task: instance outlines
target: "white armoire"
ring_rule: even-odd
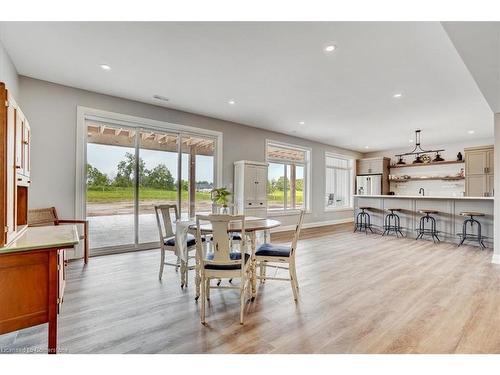
[[[243,160],[234,162],[234,197],[235,213],[247,216],[267,217],[267,184],[268,164],[266,163]]]

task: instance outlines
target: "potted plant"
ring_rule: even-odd
[[[227,212],[229,197],[231,194],[226,187],[223,187],[219,188],[215,188],[211,190],[211,199],[214,205],[215,204],[222,205],[224,212]]]

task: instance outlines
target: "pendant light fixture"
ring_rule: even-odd
[[[423,163],[422,156],[429,153],[436,153],[436,157],[435,157],[434,161],[443,161],[439,153],[445,150],[444,149],[434,150],[425,150],[421,148],[420,138],[421,130],[415,130],[415,146],[412,151],[407,153],[398,154],[394,155],[399,158],[397,165],[398,164],[405,164],[403,160],[403,156],[410,156],[414,155],[415,157],[414,164],[418,164]]]

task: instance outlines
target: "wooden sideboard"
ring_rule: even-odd
[[[57,312],[63,296],[65,282],[64,249],[71,248],[80,241],[75,226],[53,226],[28,228],[28,197],[30,183],[31,161],[30,147],[31,133],[29,122],[18,104],[9,92],[5,84],[0,82],[0,296],[0,334],[48,322],[49,326],[49,353],[55,353],[57,346]]]
[[[62,300],[65,282],[64,257],[64,249],[72,248],[80,241],[75,225],[65,226],[29,227],[14,241],[7,246],[0,248],[0,319],[0,334],[6,333],[48,322],[48,352],[53,354],[57,353],[57,319],[58,309]]]
[[[28,206],[28,193],[30,184],[31,156],[30,152],[31,132],[28,120],[15,100],[10,94],[4,83],[0,82],[0,208],[0,247],[10,243],[27,228]]]

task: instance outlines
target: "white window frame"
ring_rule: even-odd
[[[353,210],[354,204],[353,205],[354,197],[355,176],[354,172],[355,158],[350,156],[325,151],[324,156],[324,180],[323,185],[324,193],[324,197],[326,197],[326,182],[327,176],[326,169],[336,169],[349,170],[350,172],[351,189],[350,193],[349,206],[341,207],[328,207],[324,201],[323,202],[324,212],[347,211]],[[350,163],[350,168],[345,168],[331,167],[327,166],[327,157],[329,157],[346,160]]]
[[[145,118],[106,111],[77,105],[76,153],[75,194],[75,217],[84,219],[86,212],[86,170],[85,165],[86,161],[87,139],[86,119],[97,119],[127,126],[141,127],[153,130],[164,131],[170,131],[176,133],[186,133],[203,136],[209,136],[215,138],[216,142],[214,181],[217,187],[221,187],[223,179],[223,168],[222,164],[223,156],[223,133],[216,131],[172,123]]]
[[[277,141],[270,139],[266,139],[265,152],[266,163],[270,163],[287,165],[286,161],[279,159],[268,158],[268,148],[270,145],[305,152],[305,163],[295,163],[296,165],[300,165],[304,167],[304,188],[303,195],[304,203],[304,208],[307,213],[310,213],[311,205],[310,197],[311,163],[311,157],[312,149],[304,146]],[[286,191],[285,189],[283,208],[279,209],[267,209],[269,215],[283,215],[294,214],[300,211],[300,208],[286,208]],[[286,167],[284,171],[286,176]]]

